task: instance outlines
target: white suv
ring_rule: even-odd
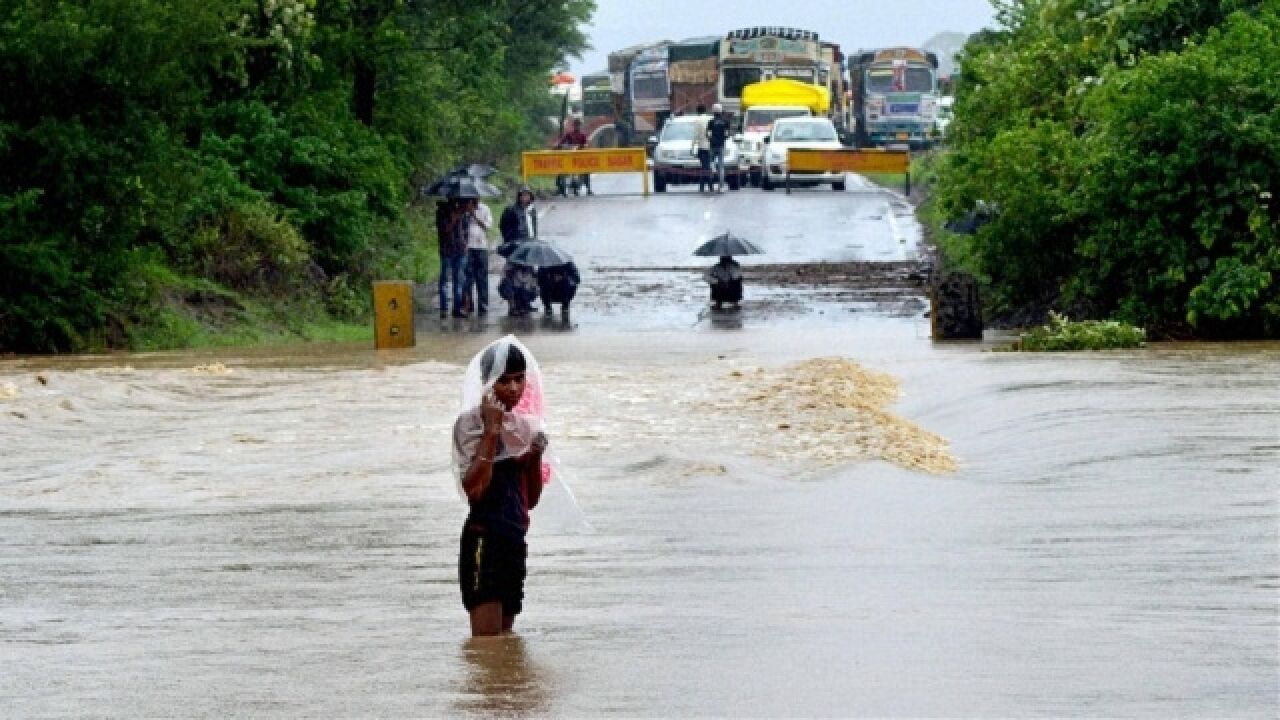
[[[697,184],[701,168],[695,147],[695,130],[700,116],[689,115],[668,119],[653,151],[653,183],[655,192],[665,192],[668,185]],[[729,189],[737,190],[743,185],[749,169],[743,164],[736,142],[727,141],[724,150],[725,176]],[[711,172],[716,173],[713,165]]]
[[[787,152],[792,148],[836,150],[844,147],[832,123],[828,118],[816,117],[796,117],[776,119],[764,145],[763,161],[762,188],[769,190],[785,181],[787,174]],[[830,183],[833,189],[840,191],[845,190],[845,177],[843,173],[792,173],[791,184],[817,184]]]

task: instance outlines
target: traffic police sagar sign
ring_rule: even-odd
[[[814,172],[894,173],[903,173],[909,171],[910,155],[902,152],[843,150],[825,150],[793,148],[788,151],[788,171],[797,173]]]
[[[646,172],[646,153],[644,148],[621,148],[619,149],[594,149],[555,151],[540,151],[526,152],[522,154],[522,172],[524,177],[567,174],[585,174]]]

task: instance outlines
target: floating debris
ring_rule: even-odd
[[[0,383],[0,400],[10,400],[17,399],[20,395],[17,386],[10,382],[3,383]]]
[[[218,362],[216,363],[204,364],[195,366],[191,370],[193,374],[222,376],[232,374],[233,371],[222,363]]]
[[[735,371],[728,376],[736,382],[750,382],[750,391],[729,394],[734,398],[719,409],[757,420],[762,437],[772,438],[761,444],[767,455],[808,458],[831,464],[875,457],[909,469],[937,474],[954,472],[958,467],[947,440],[884,409],[899,398],[898,380],[887,374],[867,370],[854,361],[842,358],[818,358],[797,363],[775,371],[763,371],[748,375]]]

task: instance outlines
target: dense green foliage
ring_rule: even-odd
[[[995,220],[971,237],[948,239],[953,255],[987,282],[997,309],[1061,308],[1083,317],[1113,317],[1164,333],[1280,335],[1280,246],[1276,243],[1280,207],[1271,196],[1280,173],[1280,0],[996,0],[1000,29],[974,36],[964,53],[954,121],[947,134],[952,147],[940,169],[936,200],[947,215],[956,218],[982,200],[999,208]]]
[[[1146,337],[1143,329],[1115,321],[1072,321],[1064,316],[1051,312],[1047,323],[1022,334],[1011,349],[1026,352],[1058,352],[1142,347],[1145,343]]]
[[[365,315],[368,281],[379,276],[423,279],[435,256],[431,224],[414,203],[417,184],[462,160],[500,162],[521,149],[541,144],[552,105],[545,80],[550,70],[586,45],[580,27],[594,8],[593,0],[210,0],[176,3],[158,0],[0,0],[0,350],[40,351],[163,344],[167,328],[183,328],[203,319],[246,322],[262,314],[263,303],[324,318]],[[177,317],[195,307],[202,317]]]

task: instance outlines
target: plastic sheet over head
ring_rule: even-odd
[[[456,427],[465,428],[477,436],[484,431],[482,423],[477,422],[479,410],[485,396],[512,364],[512,369],[519,368],[520,362],[511,363],[513,353],[523,358],[525,386],[520,399],[511,410],[504,415],[503,426],[495,457],[497,461],[520,456],[528,452],[536,435],[547,430],[544,377],[539,364],[531,351],[513,335],[507,335],[489,344],[474,356],[467,367],[462,382]],[[545,489],[536,512],[538,518],[533,527],[549,524],[563,530],[586,530],[590,528],[564,478],[560,463],[552,451],[543,458],[542,477]],[[471,459],[464,451],[456,436],[453,445],[453,467],[459,495],[466,499],[461,483]]]
[[[496,460],[519,456],[528,451],[536,434],[546,430],[544,409],[542,374],[537,361],[527,347],[512,335],[507,335],[487,346],[473,357],[468,366],[463,378],[458,416],[460,420],[466,415],[477,413],[485,396],[508,369],[508,362],[516,352],[522,357],[525,386],[519,401],[511,411],[505,413]],[[470,458],[461,457],[455,444],[455,466],[461,474],[466,472],[463,466]]]

